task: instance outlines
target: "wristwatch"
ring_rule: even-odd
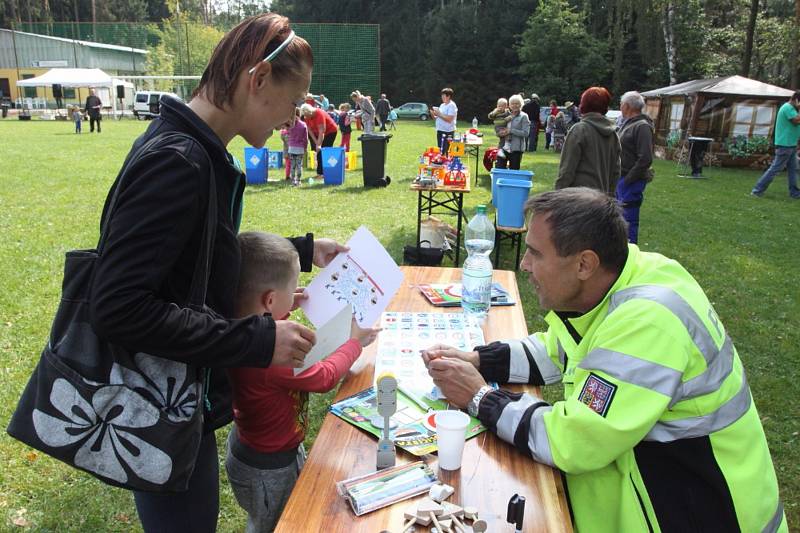
[[[493,390],[493,388],[487,385],[480,388],[467,405],[467,410],[470,415],[477,418],[480,403],[482,399],[485,395]]]

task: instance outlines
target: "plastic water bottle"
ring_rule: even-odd
[[[490,308],[491,296],[492,274],[493,270],[490,255],[494,247],[495,229],[492,223],[486,215],[486,205],[478,205],[476,214],[467,224],[465,244],[468,254],[462,268],[462,308],[468,319],[479,324],[483,322]]]
[[[478,127],[478,121],[477,117],[473,117],[472,122],[472,127],[473,129],[477,129]]]

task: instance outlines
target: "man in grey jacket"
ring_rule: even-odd
[[[645,188],[647,184],[653,177],[651,166],[653,158],[653,138],[654,126],[652,120],[643,112],[644,106],[644,99],[638,92],[630,91],[624,94],[621,99],[621,109],[623,120],[619,133],[622,153],[621,158],[621,171],[619,180],[616,187],[616,196],[623,209],[623,215],[628,224],[628,232],[629,242],[638,243],[639,214]]]

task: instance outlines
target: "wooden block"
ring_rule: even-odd
[[[439,504],[428,497],[426,497],[418,502],[417,509],[417,516],[424,515],[431,513],[436,515],[440,515],[443,511],[443,507]]]
[[[464,517],[469,520],[477,520],[478,518],[478,510],[476,507],[468,506],[464,508]]]
[[[472,525],[472,528],[474,533],[484,533],[488,530],[488,525],[486,521],[481,519],[477,519]]]
[[[404,518],[407,520],[418,517],[417,516],[417,505],[416,503],[407,507],[404,512]]]
[[[445,501],[442,505],[445,513],[446,513],[450,516],[455,516],[458,518],[464,517],[464,509],[457,505]]]
[[[439,520],[439,522],[444,532],[451,531],[452,527],[452,520],[446,519],[442,520]]]
[[[430,487],[429,492],[429,497],[437,502],[441,502],[446,499],[454,493],[454,489],[452,486],[445,484],[438,484]]]

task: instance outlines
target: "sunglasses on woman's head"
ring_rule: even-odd
[[[295,36],[295,32],[291,30],[286,39],[274,50],[267,55],[260,63],[270,62],[276,58],[283,50],[287,48]],[[257,65],[248,70],[248,74],[252,75],[257,67]]]

